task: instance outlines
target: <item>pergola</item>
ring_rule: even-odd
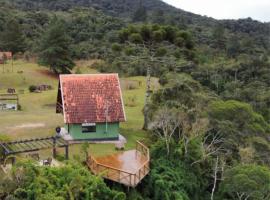
[[[0,147],[2,147],[3,151],[3,158],[5,159],[7,156],[12,155],[31,152],[52,148],[53,152],[53,157],[57,156],[56,155],[56,148],[65,148],[65,155],[66,159],[68,159],[69,149],[69,145],[65,140],[60,137],[48,137],[44,138],[39,138],[22,140],[0,143]]]

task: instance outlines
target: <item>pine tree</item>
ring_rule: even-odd
[[[53,72],[58,74],[61,73],[70,73],[70,69],[71,71],[75,65],[73,61],[72,60],[71,55],[70,44],[71,40],[67,33],[64,21],[54,18],[51,23],[50,23],[48,28],[41,39],[40,45],[39,62],[41,64],[50,67],[50,68]]]
[[[14,19],[9,19],[4,26],[4,30],[3,31],[0,35],[0,40],[1,50],[5,51],[9,51],[13,52],[13,54],[20,52],[23,52],[25,48],[25,39],[23,33],[22,28],[18,22]]]

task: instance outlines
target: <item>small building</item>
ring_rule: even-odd
[[[0,111],[12,110],[17,111],[18,109],[19,102],[19,98],[17,94],[0,94]]]
[[[63,113],[66,133],[74,140],[119,140],[119,128],[120,122],[126,121],[124,107],[120,85],[118,74],[84,74],[82,75],[60,75],[57,103],[56,112],[59,113]]]
[[[41,85],[36,86],[37,90],[41,91],[45,91],[53,89],[52,88],[52,86],[51,85],[43,84]]]
[[[0,52],[0,64],[4,64],[5,60],[9,60],[12,59],[12,52]]]

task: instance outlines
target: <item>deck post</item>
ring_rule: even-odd
[[[139,171],[139,180],[141,180],[141,168]]]
[[[12,157],[12,164],[13,166],[16,162],[16,157],[14,157],[16,156]]]
[[[136,142],[136,151],[135,154],[137,158],[138,146],[138,142]]]
[[[53,158],[56,158],[56,138],[55,137],[51,138],[53,139]]]
[[[67,161],[69,158],[69,145],[66,145],[65,148],[65,157]]]
[[[4,149],[3,162],[3,166],[6,167],[6,162],[7,154],[5,150]]]
[[[121,171],[119,169],[119,183],[121,180]]]

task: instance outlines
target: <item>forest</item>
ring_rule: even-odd
[[[144,126],[148,135],[146,142],[151,152],[151,172],[136,189],[129,190],[119,185],[106,183],[99,177],[94,176],[80,163],[71,163],[61,169],[39,168],[29,162],[18,163],[13,169],[11,180],[0,180],[0,198],[5,200],[62,199],[78,200],[82,199],[149,200],[270,200],[270,47],[270,23],[263,23],[250,18],[235,20],[219,20],[190,13],[170,6],[159,0],[54,0],[0,0],[0,51],[13,51],[16,57],[28,60],[35,59],[39,64],[47,66],[55,74],[70,73],[75,65],[73,60],[86,59],[98,59],[103,61],[95,64],[95,68],[102,73],[117,72],[121,77],[138,76],[149,76],[158,78],[161,88],[156,91],[149,91],[150,97],[142,112],[144,113]]]

